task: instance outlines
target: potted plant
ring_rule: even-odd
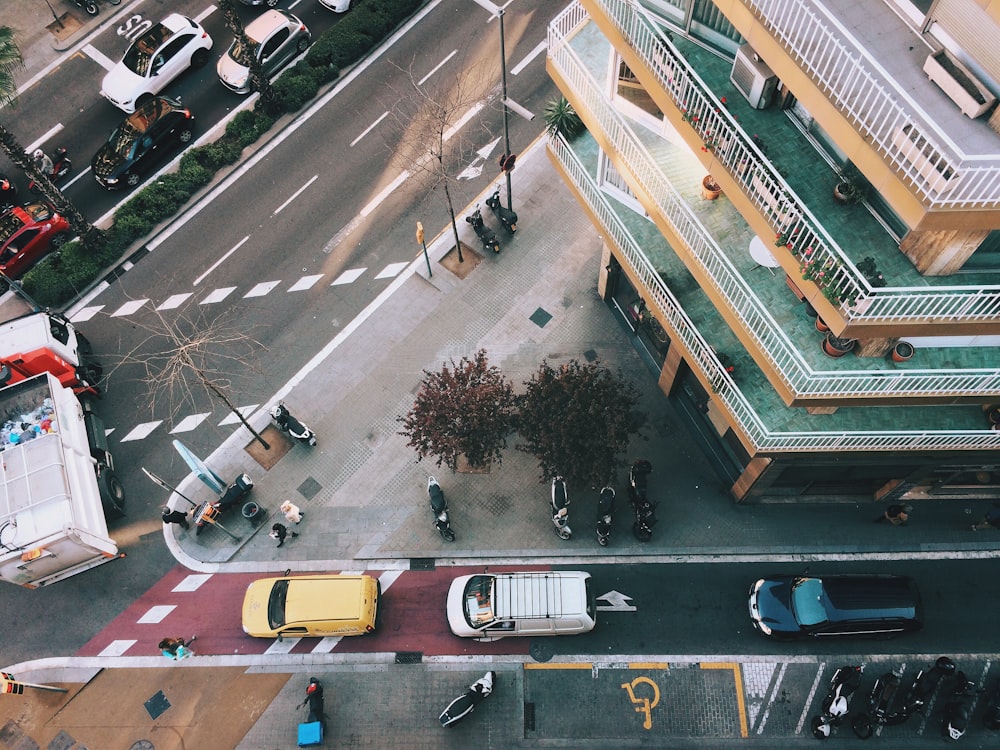
[[[914,355],[914,349],[913,345],[905,341],[899,341],[894,346],[891,355],[893,362],[903,362],[908,360]]]
[[[714,200],[718,198],[722,191],[720,185],[714,180],[713,176],[709,174],[703,178],[702,185],[702,197],[708,200]]]
[[[843,356],[854,350],[856,343],[856,339],[850,338],[842,338],[834,336],[832,332],[828,332],[822,343],[822,349],[825,354],[831,357],[838,358]]]
[[[869,183],[859,169],[853,163],[849,162],[838,170],[837,179],[834,189],[834,197],[840,204],[851,205],[863,202],[867,197],[869,189]]]
[[[544,118],[546,125],[546,130],[549,135],[559,134],[568,141],[572,141],[577,136],[584,131],[584,124],[575,110],[565,97],[561,97],[550,102],[544,110]]]

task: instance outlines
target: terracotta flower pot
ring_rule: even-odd
[[[714,180],[711,175],[707,175],[702,182],[702,197],[708,200],[714,200],[718,198],[721,193],[721,188]]]
[[[828,356],[836,358],[842,357],[854,350],[856,343],[856,339],[839,338],[832,335],[832,333],[828,333],[822,342],[822,351]]]
[[[908,342],[904,341],[900,341],[895,344],[891,354],[893,362],[903,362],[909,360],[914,355],[914,347]]]
[[[829,332],[830,328],[826,325],[822,318],[817,315],[814,324],[817,331],[824,333]]]

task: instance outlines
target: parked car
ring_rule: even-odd
[[[379,600],[381,593],[379,581],[368,575],[311,575],[260,579],[251,583],[246,590],[242,610],[242,623],[245,634],[255,637],[274,638],[316,636],[343,636],[367,634],[375,629]]]
[[[492,641],[511,636],[541,636],[585,633],[595,628],[595,605],[589,573],[576,571],[532,572],[469,575],[456,578],[450,586],[446,607],[450,630],[457,636],[474,638],[480,641]]]
[[[321,5],[335,12],[346,12],[350,6],[351,0],[319,0]]]
[[[127,48],[122,60],[103,78],[101,94],[113,104],[127,113],[131,113],[147,99],[163,90],[167,85],[187,70],[204,66],[208,61],[213,42],[203,27],[193,20],[180,14],[170,14],[139,37]]]
[[[194,117],[179,101],[163,97],[155,97],[147,101],[115,128],[90,162],[96,182],[109,189],[137,185],[143,176],[153,171],[179,148],[192,141]]]
[[[296,56],[307,49],[311,40],[311,35],[307,27],[292,13],[279,9],[272,9],[263,13],[245,27],[245,33],[253,45],[253,51],[269,79]],[[243,48],[239,40],[235,40],[217,64],[217,71],[221,82],[229,89],[239,94],[248,94],[252,88],[248,67],[242,64]]]
[[[886,638],[921,629],[923,624],[923,609],[919,593],[913,580],[909,577],[889,575],[845,575],[813,576],[804,575],[777,575],[759,579],[751,586],[749,594],[749,613],[754,626],[761,634],[777,639],[789,639],[802,636],[850,636],[874,638]]]
[[[263,5],[269,8],[273,8],[277,6],[279,0],[239,0],[244,5],[254,7]]]
[[[0,216],[0,271],[10,279],[17,280],[47,254],[65,244],[72,237],[69,222],[48,203],[40,201],[9,209]]]

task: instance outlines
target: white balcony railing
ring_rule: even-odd
[[[1000,369],[813,371],[781,326],[757,296],[708,229],[704,227],[618,110],[613,106],[585,64],[565,41],[575,26],[587,20],[585,13],[573,20],[573,5],[552,24],[564,23],[562,34],[554,40],[550,29],[549,60],[572,91],[575,100],[582,103],[581,112],[591,129],[599,129],[605,139],[611,143],[623,173],[641,187],[641,191],[656,201],[654,209],[668,222],[721,297],[791,392],[803,398],[843,397],[958,395],[990,398],[1000,394]],[[651,289],[664,287],[655,270],[649,269],[644,255],[637,251],[643,259],[632,264],[643,269],[640,278]]]
[[[824,268],[824,294],[841,308],[843,316],[854,323],[881,323],[992,322],[1000,319],[1000,286],[872,287],[804,203],[755,145],[752,140],[641,7],[628,0],[592,0],[617,27],[631,48],[658,82],[658,87],[671,98],[687,122],[770,223],[776,235],[788,236],[788,249],[802,264],[807,257],[818,268]],[[549,25],[549,48],[564,46],[573,29],[588,19],[587,12],[575,1]]]
[[[616,249],[616,257],[638,279],[651,310],[672,334],[672,345],[683,346],[688,364],[702,373],[710,384],[716,397],[729,412],[758,452],[840,451],[897,451],[995,449],[1000,447],[1000,432],[985,430],[784,431],[771,431],[732,378],[725,370],[712,349],[650,263],[595,181],[567,144],[560,137],[549,140],[549,150],[570,177],[575,187],[599,221],[605,237]]]

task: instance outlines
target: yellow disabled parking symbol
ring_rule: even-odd
[[[652,728],[651,710],[658,705],[660,697],[659,689],[656,683],[648,677],[640,676],[635,679],[630,683],[625,683],[621,684],[621,688],[627,691],[631,702],[635,705],[635,712],[644,714],[645,718],[643,724],[643,728],[647,730]],[[652,697],[644,697],[636,695],[636,689],[640,684],[648,686],[651,689]],[[648,692],[644,688],[640,693]]]

